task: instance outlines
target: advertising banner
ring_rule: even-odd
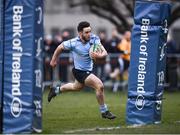
[[[128,97],[136,97],[140,94],[147,98],[152,99],[153,99],[157,96],[162,96],[162,92],[163,88],[164,79],[163,77],[160,81],[160,72],[164,72],[161,74],[164,74],[165,67],[166,43],[166,38],[164,38],[164,32],[160,26],[155,26],[143,25],[148,27],[145,28],[147,29],[142,29],[142,26],[138,25],[134,25],[133,29],[132,38],[132,49],[131,56],[130,69],[129,74],[130,74],[129,78],[128,93]]]
[[[132,33],[131,44],[132,42],[131,51],[131,56],[129,72],[128,89],[127,114],[126,120],[128,124],[146,124],[159,123],[161,119],[162,102],[163,96],[165,72],[166,60],[166,47],[168,28],[168,22],[170,15],[171,7],[170,3],[161,1],[152,2],[154,1],[137,0],[135,9],[134,20],[135,23],[133,27]]]
[[[33,114],[33,119],[32,128],[37,132],[41,132],[42,130],[42,93],[42,84],[43,72],[42,74],[43,68],[43,58],[42,54],[43,40],[43,0],[36,0],[35,7],[35,17],[34,26],[35,30],[34,35],[34,56],[34,65],[33,69],[34,71],[33,75],[34,79],[33,88],[33,107],[35,110]]]
[[[37,44],[37,40],[35,34],[39,35],[43,34],[41,30],[37,30],[37,23],[35,23],[36,19],[36,12],[38,12],[36,5],[37,1],[38,2],[42,0],[33,0],[35,1],[27,0],[5,0],[5,31],[4,54],[4,82],[3,113],[3,133],[30,133],[34,131],[33,125],[34,121],[34,113],[37,111],[41,111],[41,106],[34,101],[37,101],[41,103],[41,94],[40,90],[41,88],[40,84],[37,90],[35,82],[37,82],[36,78],[37,60],[36,53],[38,49]],[[36,126],[39,132],[41,129],[41,118],[35,123],[40,125],[40,129]],[[42,29],[41,22],[39,29]],[[40,34],[37,33],[40,32]]]
[[[3,4],[4,0],[0,0],[0,134],[2,131],[2,101],[3,87],[3,29],[4,31],[3,24],[4,19],[3,15],[3,11],[4,7]]]
[[[163,24],[167,22],[163,22],[166,20],[169,21],[170,17],[169,19],[171,12],[171,6],[168,1],[156,1],[150,0],[152,1],[144,0],[136,0],[134,12],[134,22],[137,26],[138,24],[141,25],[142,23],[142,19],[147,18],[145,19],[150,19],[151,21],[150,20],[150,25],[159,25],[157,26],[165,25]]]
[[[131,99],[129,97],[127,102],[128,104],[127,108],[128,118],[127,120],[128,124],[141,124],[139,125],[152,124],[152,123],[156,124],[160,123],[161,119],[162,104],[162,100],[149,100],[144,99],[145,104],[144,105],[142,110],[136,109],[140,107],[141,107],[141,101],[137,101],[136,99]],[[136,105],[136,107],[133,106]]]

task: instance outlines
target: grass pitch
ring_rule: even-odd
[[[161,134],[166,133],[170,134],[175,133],[180,133],[180,91],[172,92],[165,92],[164,95],[165,100],[163,100],[162,119],[162,123],[157,125],[150,125],[139,127],[130,127],[126,125],[125,121],[126,113],[125,115],[126,109],[127,92],[122,92],[113,93],[107,90],[105,93],[106,102],[109,108],[117,117],[115,120],[102,119],[99,111],[99,107],[97,103],[95,94],[93,90],[87,91],[64,93],[60,95],[54,99],[49,104],[47,101],[47,94],[48,90],[45,90],[43,98],[43,132],[41,133],[48,134],[73,133],[78,134],[82,134],[86,133],[93,134],[97,133],[99,134],[106,133],[117,134],[134,133],[132,134],[139,133],[143,134],[152,133],[157,133]]]

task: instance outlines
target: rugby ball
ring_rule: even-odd
[[[92,44],[94,45],[91,45],[89,52],[90,59],[91,57],[92,59],[91,54],[92,52],[101,53],[102,51],[100,45],[96,44]]]

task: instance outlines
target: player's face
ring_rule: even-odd
[[[82,39],[86,42],[90,40],[91,31],[91,27],[87,27],[83,29],[82,34]]]

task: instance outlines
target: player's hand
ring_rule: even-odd
[[[94,61],[95,60],[98,58],[99,58],[99,54],[95,52],[91,52],[91,57]]]
[[[51,59],[50,64],[53,68],[56,67],[57,63],[57,60],[55,59]]]

